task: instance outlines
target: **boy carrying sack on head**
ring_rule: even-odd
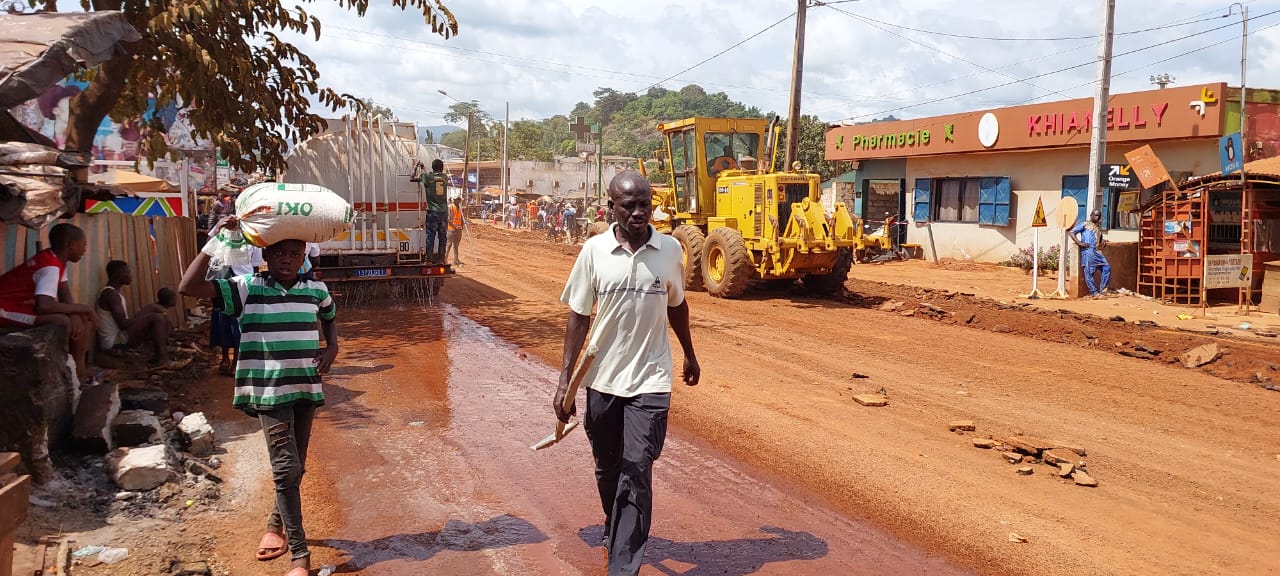
[[[315,408],[323,404],[324,398],[320,375],[328,372],[338,353],[335,307],[324,283],[298,275],[306,253],[306,241],[289,239],[276,242],[263,249],[267,272],[206,281],[210,256],[202,251],[186,270],[179,286],[182,295],[213,300],[213,309],[240,321],[241,335],[235,375],[234,407],[260,419],[264,431],[275,483],[276,501],[257,551],[257,560],[270,560],[291,552],[292,566],[285,576],[308,576],[311,558],[303,528],[299,487],[304,468]],[[223,229],[235,229],[240,225],[233,215],[219,221],[208,234],[212,237]],[[318,320],[327,346],[319,348]]]

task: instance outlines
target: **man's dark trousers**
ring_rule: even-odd
[[[587,406],[584,422],[595,460],[597,484],[605,517],[608,542],[608,576],[633,576],[639,572],[652,520],[652,464],[659,458],[664,444],[671,394],[643,394],[633,397],[619,397],[589,389],[587,393]]]
[[[285,536],[294,561],[310,555],[302,522],[300,483],[305,471],[305,463],[316,406],[305,401],[271,410],[257,412],[267,441],[268,453],[271,463],[276,495],[276,505],[268,520],[268,530],[280,529]]]
[[[424,246],[430,263],[443,263],[446,257],[447,239],[446,235],[447,229],[445,212],[430,210],[426,213],[425,224],[425,233]]]

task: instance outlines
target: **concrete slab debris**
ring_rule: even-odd
[[[122,410],[112,423],[112,435],[116,445],[133,447],[159,442],[163,435],[163,429],[157,417],[149,411],[139,410]]]
[[[976,424],[971,420],[957,420],[949,423],[948,427],[950,431],[976,431]]]
[[[994,448],[996,444],[994,440],[986,438],[975,438],[972,442],[974,447],[982,449],[989,449]]]
[[[1082,470],[1077,469],[1073,472],[1072,477],[1076,485],[1087,487],[1094,487],[1098,486],[1098,482]]]
[[[72,442],[77,448],[86,452],[104,454],[115,447],[112,435],[112,425],[120,411],[120,400],[115,383],[105,382],[85,387],[82,391],[73,417]]]
[[[194,454],[199,455],[212,451],[214,447],[214,431],[207,419],[202,413],[197,412],[184,416],[178,426],[179,430],[188,443],[190,451]]]
[[[1016,470],[1016,473],[1020,475],[1032,475],[1034,471],[1033,467],[1027,466],[1021,467]]]
[[[1181,357],[1183,364],[1186,368],[1197,368],[1215,361],[1222,355],[1217,344],[1211,343],[1194,348],[1186,353]]]
[[[163,484],[170,478],[171,472],[169,465],[174,456],[170,448],[165,444],[132,448],[125,447],[117,449],[107,455],[105,463],[107,470],[120,488],[131,491],[151,490]]]
[[[1002,452],[1001,455],[1005,460],[1012,464],[1017,464],[1021,463],[1023,459],[1023,455],[1015,452]]]
[[[880,407],[887,406],[888,402],[886,397],[876,394],[860,394],[853,397],[854,401],[861,405],[871,407]]]

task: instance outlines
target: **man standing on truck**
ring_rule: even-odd
[[[429,263],[441,263],[445,261],[447,241],[446,233],[447,195],[448,176],[444,172],[443,160],[435,159],[432,163],[430,173],[419,173],[423,166],[420,162],[415,168],[415,175],[411,178],[411,182],[420,182],[423,190],[427,205],[424,246]]]
[[[635,171],[625,171],[612,178],[608,190],[615,223],[607,230],[584,243],[560,299],[570,307],[564,344],[563,365],[553,402],[556,417],[566,423],[576,407],[565,410],[563,403],[584,341],[596,357],[582,381],[588,388],[584,425],[593,452],[598,491],[605,517],[605,545],[609,576],[635,576],[639,571],[652,520],[652,468],[664,445],[674,370],[667,326],[673,328],[684,354],[683,382],[690,387],[699,383],[700,371],[690,336],[688,304],[684,299],[682,246],[672,236],[658,233],[650,223],[652,192],[646,178]]]

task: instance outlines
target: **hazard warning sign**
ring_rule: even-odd
[[[1031,225],[1033,227],[1046,227],[1048,226],[1045,212],[1043,206],[1042,199],[1038,197],[1036,206]]]

